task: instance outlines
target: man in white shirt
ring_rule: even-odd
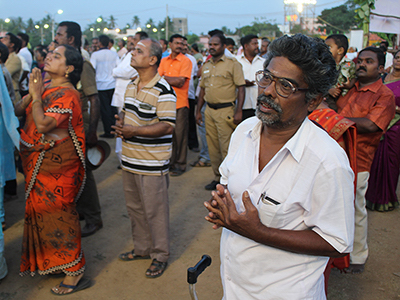
[[[385,41],[381,41],[380,46],[381,50],[384,52],[385,56],[385,64],[384,68],[385,72],[390,72],[390,70],[393,64],[393,54],[389,52],[388,51],[389,44],[388,41],[384,40]]]
[[[112,73],[116,81],[116,85],[111,105],[117,108],[118,113],[121,113],[124,103],[124,98],[126,89],[129,82],[138,76],[138,72],[131,65],[132,52],[136,45],[135,38],[132,36],[127,36],[127,50],[128,52],[123,55],[119,61],[117,66],[113,69]],[[116,142],[116,146],[115,151],[121,164],[122,143],[122,139],[119,137],[117,137]]]
[[[110,105],[111,103],[115,87],[115,79],[112,74],[112,71],[116,66],[119,59],[117,53],[108,49],[109,39],[106,35],[99,35],[99,45],[100,49],[92,54],[90,61],[96,72],[96,81],[100,103],[100,107],[101,117],[104,129],[104,134],[100,135],[100,137],[107,138],[114,138],[114,136],[111,132],[111,127],[116,122],[114,117],[117,112],[116,108]]]
[[[323,273],[330,257],[339,257],[351,252],[354,232],[354,177],[345,152],[326,132],[307,119],[308,113],[316,108],[336,79],[336,64],[323,42],[300,34],[285,36],[272,42],[269,48],[265,69],[256,75],[259,94],[255,117],[250,118],[240,124],[232,135],[228,153],[220,167],[221,183],[212,194],[212,200],[204,203],[209,212],[205,219],[214,224],[213,229],[224,227],[221,238],[221,275],[224,291],[224,299],[292,299],[326,299]]]
[[[255,75],[258,70],[263,70],[263,66],[265,59],[256,54],[260,53],[258,46],[258,36],[250,34],[244,37],[242,37],[240,41],[244,50],[242,54],[236,58],[241,63],[246,83],[245,90],[245,99],[244,104],[242,110],[242,119],[244,120],[255,115],[255,111],[258,93],[258,88],[255,81]]]
[[[28,84],[28,74],[31,72],[33,59],[31,52],[28,50],[27,46],[29,42],[29,35],[21,32],[16,35],[19,37],[22,43],[20,51],[18,53],[22,63],[22,69],[23,71],[21,75],[20,82],[20,90],[21,98],[29,93]],[[22,56],[25,61],[25,63],[21,58]]]

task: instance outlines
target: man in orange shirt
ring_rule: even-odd
[[[393,94],[390,89],[383,84],[380,75],[384,68],[385,62],[385,57],[383,52],[378,48],[372,47],[368,47],[360,51],[357,59],[356,68],[356,74],[358,79],[355,85],[345,96],[341,96],[337,101],[338,113],[356,123],[357,131],[357,188],[355,202],[355,230],[353,251],[350,255],[350,266],[348,271],[354,274],[363,272],[365,263],[368,257],[367,234],[367,216],[365,196],[369,175],[370,168],[381,137],[395,114],[395,103]]]
[[[173,34],[169,41],[169,46],[172,54],[162,59],[158,71],[173,88],[177,96],[176,107],[176,119],[175,130],[173,136],[172,153],[170,165],[170,176],[178,176],[184,173],[186,169],[188,134],[189,103],[188,98],[189,82],[191,77],[192,65],[191,60],[181,53],[184,39],[180,34]]]

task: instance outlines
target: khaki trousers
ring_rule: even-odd
[[[221,176],[219,172],[219,167],[222,162],[227,154],[231,135],[233,131],[226,120],[228,116],[233,117],[234,113],[234,106],[223,108],[217,109],[213,109],[207,106],[205,110],[205,121],[206,135],[210,159],[212,167],[214,174],[214,180],[219,182]]]
[[[350,264],[364,264],[368,257],[368,249],[367,240],[368,224],[366,204],[365,195],[367,190],[368,184],[369,172],[359,172],[357,175],[357,186],[355,202],[355,226],[354,239],[353,250],[350,255]]]
[[[168,174],[159,176],[150,176],[135,174],[123,170],[123,183],[127,210],[131,220],[132,234],[135,254],[140,255],[150,255],[151,259],[155,259],[161,262],[166,262],[170,256],[169,243],[169,205],[168,194],[169,178]]]

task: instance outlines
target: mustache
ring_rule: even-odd
[[[362,70],[367,71],[365,67],[360,67],[355,71],[359,71]]]
[[[257,105],[266,104],[279,113],[282,113],[282,109],[280,105],[276,103],[268,96],[264,94],[260,94],[257,98]]]

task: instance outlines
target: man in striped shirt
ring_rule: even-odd
[[[126,253],[120,254],[119,258],[124,261],[129,261],[143,259],[152,259],[152,263],[146,273],[146,277],[153,278],[161,276],[167,266],[167,261],[169,257],[169,221],[168,188],[169,183],[168,168],[172,147],[172,134],[175,126],[176,108],[176,96],[172,87],[158,74],[157,69],[161,60],[162,50],[160,45],[155,39],[145,39],[138,42],[132,53],[131,66],[138,70],[139,78],[127,85],[123,110],[116,118],[115,133],[123,139],[122,158],[123,181],[126,203],[132,226],[132,235],[135,249]]]

